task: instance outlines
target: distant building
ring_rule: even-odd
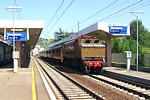
[[[39,54],[40,51],[44,50],[44,48],[41,48],[40,45],[36,45],[34,49],[32,50],[30,54],[34,56],[38,54]]]

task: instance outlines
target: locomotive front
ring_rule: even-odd
[[[102,45],[97,38],[96,38],[92,36],[91,37],[89,36],[85,36],[81,38],[83,42],[82,42],[79,44],[81,49],[81,57],[83,61],[83,65],[86,73],[92,72],[101,73],[103,66],[103,62],[105,58],[105,45]]]

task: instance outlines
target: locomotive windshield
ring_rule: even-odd
[[[99,40],[95,40],[94,43],[99,43]]]
[[[85,40],[85,43],[90,43],[91,41],[92,40],[89,39]]]

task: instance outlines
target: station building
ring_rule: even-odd
[[[13,41],[13,37],[15,37],[15,51],[18,51],[19,52],[17,56],[18,56],[18,67],[22,67],[20,66],[26,63],[26,61],[30,59],[30,52],[35,46],[41,33],[43,29],[44,24],[43,20],[13,20],[15,21],[11,20],[0,20],[0,35],[1,39],[2,39],[8,42],[12,42]]]

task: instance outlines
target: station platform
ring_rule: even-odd
[[[31,62],[32,58],[25,68],[20,68],[19,67],[18,72],[14,73],[13,70],[12,64],[8,65],[9,67],[8,69],[6,65],[6,68],[0,68],[0,100],[50,100],[44,85],[42,80],[36,67],[35,66],[33,67],[33,63]],[[35,84],[35,88],[34,89],[33,84]],[[33,68],[34,68],[35,69],[31,69]],[[33,76],[34,73],[34,78]]]
[[[150,87],[150,73],[137,71],[129,70],[123,68],[113,67],[104,67],[105,73],[108,74],[116,76],[122,78],[137,82],[147,85],[149,85]]]
[[[20,68],[19,67],[18,72],[14,73],[13,70],[12,64],[8,65],[10,66],[8,69],[6,65],[6,67],[0,68],[0,100],[50,100],[50,98],[47,92],[41,77],[38,70],[36,66],[33,62],[33,58],[31,57],[30,63],[29,61],[24,68]],[[138,82],[143,83],[149,84],[150,86],[150,73],[139,72],[116,67],[104,67],[104,69],[106,72],[107,73],[115,75],[121,77],[131,79]],[[34,74],[34,78],[33,76]]]

